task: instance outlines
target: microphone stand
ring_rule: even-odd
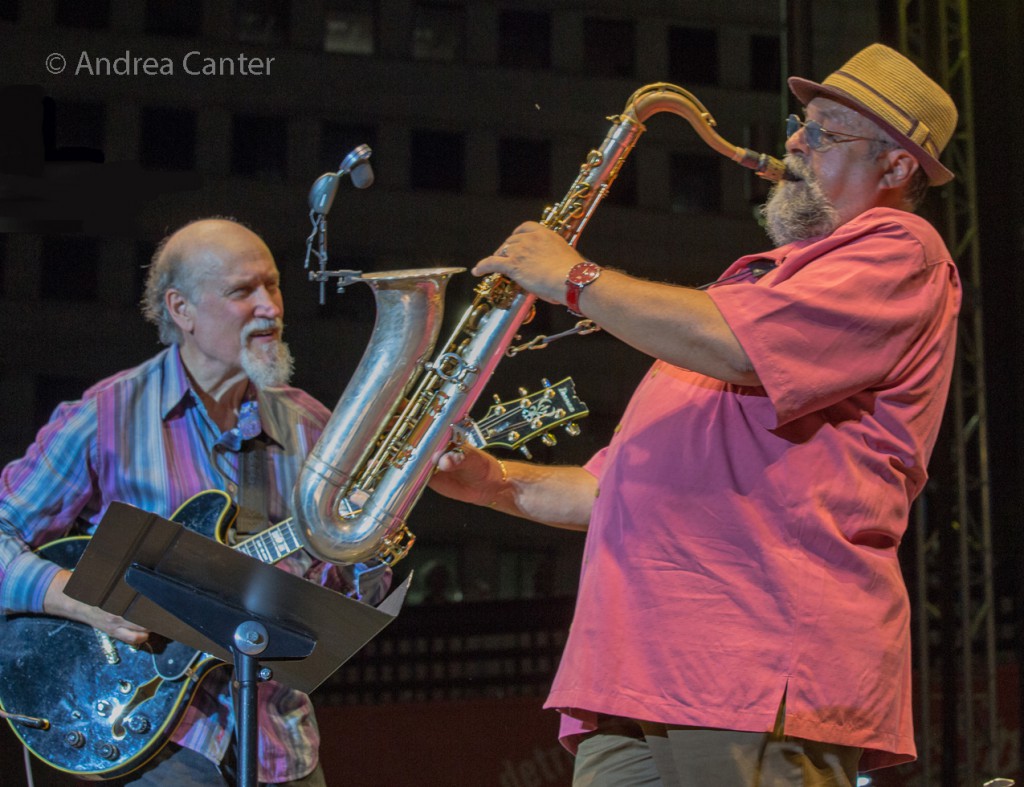
[[[372,151],[367,145],[359,145],[344,158],[337,172],[323,174],[314,183],[309,195],[310,217],[313,228],[306,242],[305,269],[309,268],[310,256],[316,256],[319,267],[319,271],[310,271],[309,279],[320,284],[320,305],[325,304],[325,283],[332,278],[337,279],[336,292],[342,293],[347,286],[360,280],[362,271],[346,270],[326,271],[328,255],[326,246],[327,232],[327,215],[333,202],[340,178],[349,173],[355,187],[361,189],[369,187],[373,181],[373,173],[368,161]]]

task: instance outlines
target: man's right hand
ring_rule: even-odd
[[[44,599],[44,613],[82,622],[130,645],[138,646],[147,641],[150,631],[119,616],[108,613],[98,607],[88,605],[76,600],[65,594],[64,589],[73,572],[62,568],[55,576],[47,590]]]
[[[448,451],[441,456],[437,465],[437,471],[431,479],[429,485],[435,491],[445,496],[468,503],[485,506],[495,500],[507,479],[498,460],[483,451],[467,445],[457,450]]]
[[[436,472],[428,484],[434,491],[457,500],[489,507],[504,513],[556,527],[577,530],[586,530],[597,492],[597,480],[588,471],[580,467],[552,466],[518,462],[504,462],[480,450],[467,445],[458,450],[451,450],[439,457]]]

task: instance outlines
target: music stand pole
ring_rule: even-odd
[[[224,598],[137,563],[132,563],[124,575],[126,584],[165,609],[176,609],[181,619],[194,627],[210,632],[214,637],[222,640],[220,644],[231,652],[234,663],[234,681],[238,689],[235,711],[235,728],[238,739],[238,787],[257,787],[258,685],[260,666],[256,656],[267,652],[268,657],[299,659],[311,654],[317,641],[305,633],[289,629],[258,616]]]
[[[240,787],[249,787],[256,784],[257,736],[258,729],[257,714],[259,667],[256,657],[266,649],[268,638],[266,628],[257,621],[245,621],[235,631],[233,648],[235,678],[238,686],[238,700],[236,706],[236,728],[239,746],[238,767],[238,780]]]

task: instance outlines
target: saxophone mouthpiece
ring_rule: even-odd
[[[748,148],[736,148],[735,161],[743,166],[753,170],[760,177],[773,182],[785,179],[794,179],[782,161],[766,154],[757,152]]]

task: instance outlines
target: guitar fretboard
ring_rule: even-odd
[[[275,563],[302,548],[302,544],[297,536],[292,519],[287,519],[234,546],[236,550],[267,564]]]

